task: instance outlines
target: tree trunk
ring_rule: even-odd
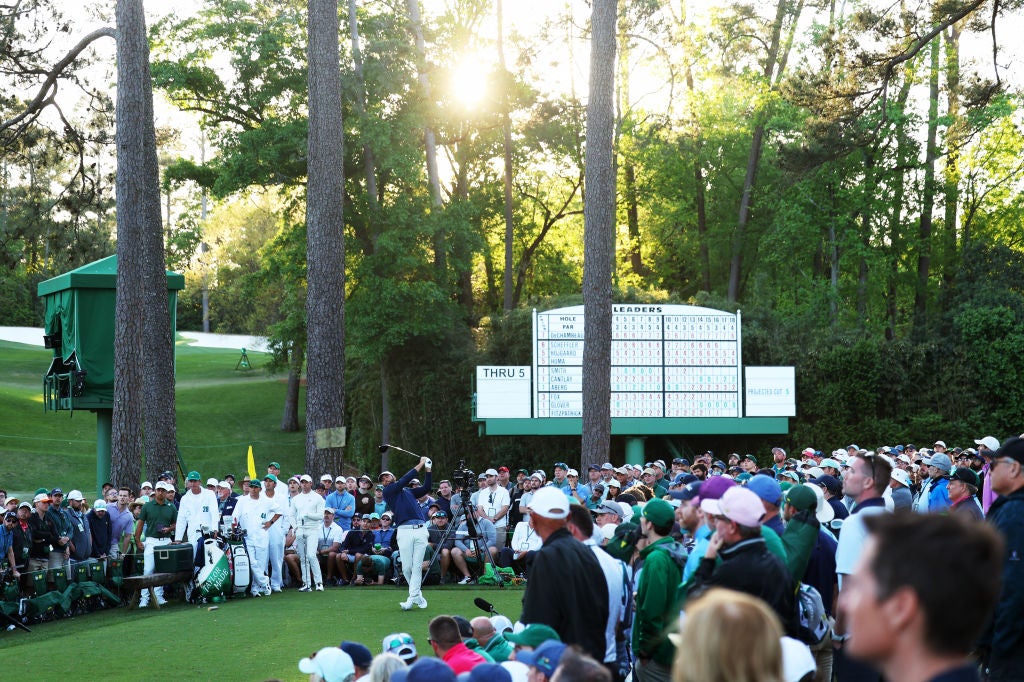
[[[947,118],[949,122],[946,127],[944,146],[945,150],[944,189],[943,254],[942,264],[944,281],[947,286],[951,286],[957,269],[958,253],[958,222],[960,170],[959,165],[960,148],[962,143],[962,125],[960,121],[960,79],[959,46],[960,30],[956,24],[948,28],[945,34],[945,57],[946,97],[948,105]]]
[[[299,430],[299,403],[302,369],[304,358],[302,346],[294,341],[289,353],[289,373],[287,382],[286,395],[280,430],[284,432],[295,432]]]
[[[921,337],[925,333],[932,246],[931,244],[935,188],[935,169],[938,153],[936,144],[938,120],[939,76],[939,38],[935,38],[931,47],[929,77],[929,100],[923,192],[918,234],[918,245],[917,282],[915,292],[913,329],[916,336]]]
[[[420,87],[420,94],[424,101],[428,112],[432,112],[431,91],[427,70],[427,62],[423,32],[418,0],[407,0],[410,28],[414,37],[418,62],[418,80]],[[441,208],[442,204],[437,158],[435,133],[428,120],[424,128],[424,142],[429,188],[432,206],[436,210]],[[434,235],[433,245],[435,270],[438,284],[445,288],[447,279],[446,242],[443,221],[436,219],[433,223]]]
[[[171,334],[164,252],[159,174],[154,123],[148,44],[142,0],[118,0],[116,8],[118,85],[117,92],[117,208],[119,265],[116,337],[114,440],[119,451],[115,457],[116,481],[133,482],[140,473],[138,448],[140,425],[144,425],[147,473],[150,477],[176,466],[173,340]],[[123,450],[135,443],[135,453]]]
[[[307,229],[307,375],[306,472],[340,471],[342,463],[342,432],[344,421],[344,366],[345,362],[344,307],[345,291],[343,213],[343,138],[339,52],[339,20],[337,0],[309,0],[308,63],[309,117],[306,225]]]
[[[387,444],[391,442],[391,427],[390,394],[389,381],[386,360],[381,360],[380,365],[381,393],[381,404],[382,408],[381,419],[381,444]],[[381,472],[389,469],[389,452],[386,451],[381,454]]]
[[[584,461],[608,461],[610,453],[611,409],[610,380],[612,303],[611,294],[614,241],[616,183],[613,145],[614,129],[614,73],[616,45],[616,0],[593,0],[591,20],[592,33],[589,100],[587,107],[584,220],[584,262],[583,291],[585,318],[585,341],[583,363],[582,432],[580,470],[585,470]]]
[[[353,66],[356,78],[356,109],[359,116],[364,119],[366,112],[365,82],[358,27],[356,0],[348,0],[348,16],[350,32]],[[368,205],[371,210],[371,223],[375,223],[377,218],[378,196],[375,155],[369,143],[364,139],[362,145],[362,153]],[[374,246],[378,233],[377,226],[372,224],[371,231]]]
[[[509,98],[506,92],[502,111],[504,172],[504,217],[505,225],[504,248],[503,311],[508,312],[514,308],[513,285],[513,276],[514,260],[513,187],[512,142]],[[496,0],[497,38],[497,47],[499,66],[503,75],[508,75],[504,51],[503,36],[503,7],[502,0]]]

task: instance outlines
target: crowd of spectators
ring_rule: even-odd
[[[991,680],[1021,679],[1024,660],[1024,439],[986,436],[964,450],[937,440],[929,449],[907,444],[867,450],[854,444],[825,453],[808,447],[794,458],[774,447],[769,462],[752,455],[681,457],[638,464],[593,463],[582,474],[564,462],[554,462],[550,477],[544,469],[488,469],[464,490],[447,480],[418,479],[422,464],[402,476],[291,476],[282,482],[276,461],[256,480],[206,479],[191,471],[180,493],[171,472],[139,488],[104,486],[102,497],[89,504],[79,490],[41,489],[28,501],[0,495],[5,514],[0,550],[13,575],[138,554],[150,539],[194,541],[202,527],[241,527],[258,546],[253,594],[262,597],[290,586],[300,591],[399,582],[423,574],[422,585],[476,582],[488,564],[509,569],[527,582],[520,622],[434,618],[427,641],[449,670],[388,667],[403,643],[415,653],[413,638],[401,633],[385,641],[378,678],[364,655],[359,679],[449,679],[438,674],[470,674],[484,662],[518,661],[504,668],[511,678],[638,680],[879,680],[883,671],[899,670],[899,652],[880,651],[864,617],[864,574],[874,571],[890,591],[876,597],[878,613],[895,619],[906,606],[895,597],[942,582],[953,571],[961,577],[981,560],[998,565],[987,579],[992,595],[975,595],[973,617],[962,617],[956,646],[922,625],[919,659],[933,653],[952,668],[981,672]],[[973,557],[936,555],[920,548],[936,534],[929,518],[955,523],[939,532],[981,544]],[[424,533],[426,549],[403,568],[396,525]],[[905,519],[902,552],[891,551],[886,518]],[[299,664],[312,673],[334,660],[349,664],[331,648]],[[917,573],[887,559],[909,553],[934,558]],[[427,603],[412,588],[403,609]],[[941,665],[929,673],[900,679],[940,680]],[[170,524],[147,511],[159,504]],[[931,604],[922,604],[920,620],[928,620]],[[398,524],[390,504],[401,498]]]

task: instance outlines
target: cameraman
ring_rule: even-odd
[[[419,463],[400,478],[389,482],[384,488],[384,498],[388,506],[394,513],[398,547],[402,558],[403,573],[409,586],[409,598],[399,604],[403,610],[409,610],[415,605],[425,610],[427,603],[421,592],[422,570],[421,566],[428,542],[427,522],[421,517],[417,498],[430,491],[432,483],[431,470],[427,463],[429,458],[421,457]],[[426,472],[423,486],[417,488],[406,488],[407,484],[424,468]]]

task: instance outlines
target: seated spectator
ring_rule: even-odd
[[[451,560],[451,550],[454,546],[454,537],[450,536],[445,540],[444,535],[448,527],[448,515],[443,511],[438,511],[431,517],[428,529],[428,546],[432,549],[432,553],[441,552],[438,562],[440,566],[440,580],[442,584],[446,582]]]
[[[572,649],[567,649],[562,656],[552,678],[552,682],[612,682],[612,675],[609,669],[589,656],[578,652]]]
[[[391,634],[385,637],[382,641],[382,653],[397,655],[405,664],[410,665],[417,661],[418,655],[414,640],[408,633],[401,632]]]
[[[341,649],[336,647],[324,647],[319,650],[309,657],[301,659],[298,664],[299,671],[309,675],[312,682],[352,682],[355,674],[355,668],[350,656]]]
[[[568,649],[567,645],[557,640],[549,640],[540,644],[533,651],[517,651],[515,660],[522,662],[530,667],[529,678],[530,682],[547,682],[552,679],[559,664],[564,654]]]
[[[374,536],[370,526],[371,519],[363,517],[360,521],[361,528],[357,530],[353,529],[347,533],[338,550],[337,563],[340,573],[341,585],[347,584],[355,578],[355,566],[361,560],[363,556],[371,552],[374,542]]]
[[[499,566],[513,568],[517,574],[525,574],[532,554],[540,549],[542,545],[542,541],[538,534],[530,527],[528,522],[521,522],[516,525],[510,545],[501,549],[500,554],[496,562]]]
[[[407,669],[395,671],[390,679],[394,682],[456,682],[456,675],[451,668],[435,658],[425,658],[419,660]]]
[[[383,653],[375,656],[369,669],[368,678],[369,682],[391,682],[393,673],[399,671],[404,671],[407,667],[406,663],[398,655],[387,653]]]
[[[485,616],[478,616],[470,621],[473,634],[472,639],[466,641],[467,647],[474,649],[479,648],[488,654],[495,662],[499,663],[509,660],[513,654],[513,646],[495,628],[491,619]]]
[[[669,635],[676,642],[676,656],[673,668],[673,682],[707,682],[713,680],[755,680],[759,682],[784,682],[781,640],[783,633],[778,617],[763,601],[747,594],[716,587],[688,605],[681,633]]]
[[[504,638],[513,644],[516,661],[521,651],[532,651],[545,642],[551,640],[560,641],[560,636],[554,629],[547,625],[538,623],[528,625],[518,633],[508,632],[504,633]]]
[[[369,674],[373,659],[372,653],[366,646],[358,642],[345,640],[340,643],[339,648],[351,657],[355,671],[355,679],[358,680]]]
[[[339,577],[335,575],[336,569],[338,563],[337,558],[341,544],[345,536],[345,532],[334,522],[335,510],[329,506],[324,509],[323,523],[317,534],[317,559],[321,566],[321,573],[327,584],[337,584]]]
[[[457,674],[471,671],[475,666],[485,662],[485,658],[479,654],[467,648],[461,637],[458,624],[452,616],[442,615],[434,617],[430,622],[428,628],[430,637],[429,641],[437,658],[442,660]],[[430,659],[423,659],[419,664]]]
[[[487,519],[481,518],[475,522],[478,537],[475,541],[467,537],[468,533],[467,525],[464,521],[456,531],[455,545],[451,551],[452,561],[464,577],[457,583],[463,585],[473,582],[468,566],[468,562],[477,563],[482,559],[477,554],[478,543],[482,552],[484,548],[490,553],[492,560],[496,560],[498,553],[496,537],[496,529],[493,523]]]

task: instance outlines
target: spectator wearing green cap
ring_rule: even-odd
[[[675,647],[666,634],[678,615],[677,589],[682,581],[682,565],[674,556],[685,557],[683,547],[670,536],[675,519],[674,508],[665,500],[655,499],[647,502],[640,513],[640,532],[647,540],[647,545],[640,551],[643,567],[636,589],[635,614],[632,632],[632,645],[636,660],[634,679],[639,682],[666,681],[670,679]]]

